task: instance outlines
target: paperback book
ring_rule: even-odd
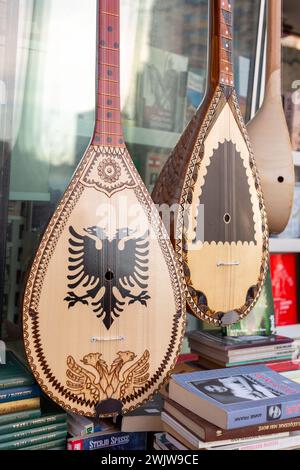
[[[232,429],[269,422],[276,422],[282,419],[291,419],[300,416],[300,385],[286,378],[264,366],[257,365],[231,369],[225,369],[197,372],[189,374],[172,375],[169,386],[169,395],[171,399],[206,420],[224,429]]]

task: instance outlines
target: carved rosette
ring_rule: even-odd
[[[94,151],[80,180],[83,185],[97,190],[104,193],[109,197],[110,197],[117,192],[126,188],[133,188],[137,186],[137,184],[133,175],[127,162],[127,151],[125,148],[103,147],[94,147]]]

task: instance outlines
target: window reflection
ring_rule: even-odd
[[[4,307],[5,317],[11,322],[18,322],[25,274],[39,239],[91,138],[94,121],[94,84],[96,23],[96,0],[10,0],[18,7],[12,19],[8,11],[2,9],[1,36],[8,37],[9,32],[2,26],[10,21],[10,37],[14,31],[15,43],[6,43],[10,54],[16,54],[16,62],[10,71],[8,85],[13,87],[13,98],[9,104],[13,117],[13,127],[10,139],[12,148],[10,186],[10,196]],[[123,125],[127,144],[136,165],[150,192],[163,165],[185,126],[199,105],[205,93],[207,57],[207,0],[121,0],[121,90]],[[246,112],[248,91],[250,86],[259,10],[259,0],[236,0],[235,55],[236,81],[243,111]],[[0,82],[0,100],[4,93]]]

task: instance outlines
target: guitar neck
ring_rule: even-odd
[[[268,82],[272,74],[276,71],[281,69],[281,50],[282,10],[282,0],[268,0],[268,25],[267,32],[268,30],[267,55],[266,78],[267,82]]]
[[[233,0],[211,0],[210,3],[210,81],[213,86],[222,85],[229,87],[234,87],[233,54]]]
[[[98,0],[97,47],[97,63],[96,68],[97,72],[96,83],[96,120],[92,144],[119,147],[124,147],[124,140],[121,122],[120,97],[120,0]]]

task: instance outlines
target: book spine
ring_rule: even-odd
[[[6,425],[21,422],[28,420],[38,419],[41,415],[41,410],[39,409],[29,409],[29,410],[17,412],[17,413],[2,414],[2,416],[0,413],[0,432],[1,434],[2,427]]]
[[[33,419],[20,420],[16,422],[5,424],[0,426],[0,438],[1,440],[1,435],[6,434],[17,432],[28,429],[39,428],[45,426],[50,426],[56,424],[66,423],[66,415],[60,412],[59,414],[40,417]]]
[[[29,376],[30,377],[19,377],[21,378],[16,377],[5,379],[1,379],[0,386],[0,392],[1,394],[1,389],[12,388],[26,386],[34,385],[35,381],[34,378]]]
[[[64,431],[59,431],[40,435],[19,440],[16,440],[3,443],[0,444],[0,450],[13,450],[22,448],[27,447],[45,442],[66,438],[66,430],[62,430]]]
[[[39,388],[37,385],[32,385],[34,386],[20,387],[6,389],[2,389],[0,392],[0,404],[3,403],[25,399],[33,398],[39,396],[40,393]]]
[[[0,403],[0,415],[19,412],[20,411],[30,410],[35,409],[40,407],[40,400],[39,396],[34,398],[24,399],[23,400],[13,401],[5,403]]]
[[[293,436],[267,440],[259,441],[251,443],[238,444],[234,446],[227,446],[229,447],[223,446],[219,447],[210,449],[208,450],[241,450],[245,451],[264,450],[276,450],[292,448],[297,446],[298,447],[300,443],[300,435],[295,435],[297,436]]]
[[[146,450],[146,433],[123,433],[119,432],[117,433],[110,434],[95,436],[97,435],[80,439],[72,439],[68,441],[68,450],[94,450],[107,449],[112,450]]]
[[[278,396],[278,401],[267,405],[263,405],[243,410],[228,412],[227,417],[227,429],[231,429],[242,428],[248,426],[279,421],[280,420],[291,419],[299,417],[300,413],[300,399],[293,399],[282,402]]]
[[[66,450],[66,438],[61,438],[63,439],[52,440],[42,443],[30,446],[31,447],[22,447],[18,449],[21,450]]]
[[[16,441],[26,439],[32,437],[30,436],[35,436],[43,434],[48,434],[54,432],[65,431],[65,435],[67,432],[67,427],[66,423],[59,423],[51,425],[39,427],[35,428],[27,429],[20,431],[4,434],[0,435],[0,444],[12,441]]]
[[[207,442],[222,441],[231,439],[233,440],[239,438],[241,439],[259,437],[263,437],[266,439],[268,435],[287,432],[288,433],[298,431],[300,431],[300,418],[296,418],[295,420],[288,421],[284,421],[265,423],[261,425],[253,426],[249,427],[230,430],[223,430],[220,428],[215,429],[203,427],[205,433],[205,437],[204,441]]]

